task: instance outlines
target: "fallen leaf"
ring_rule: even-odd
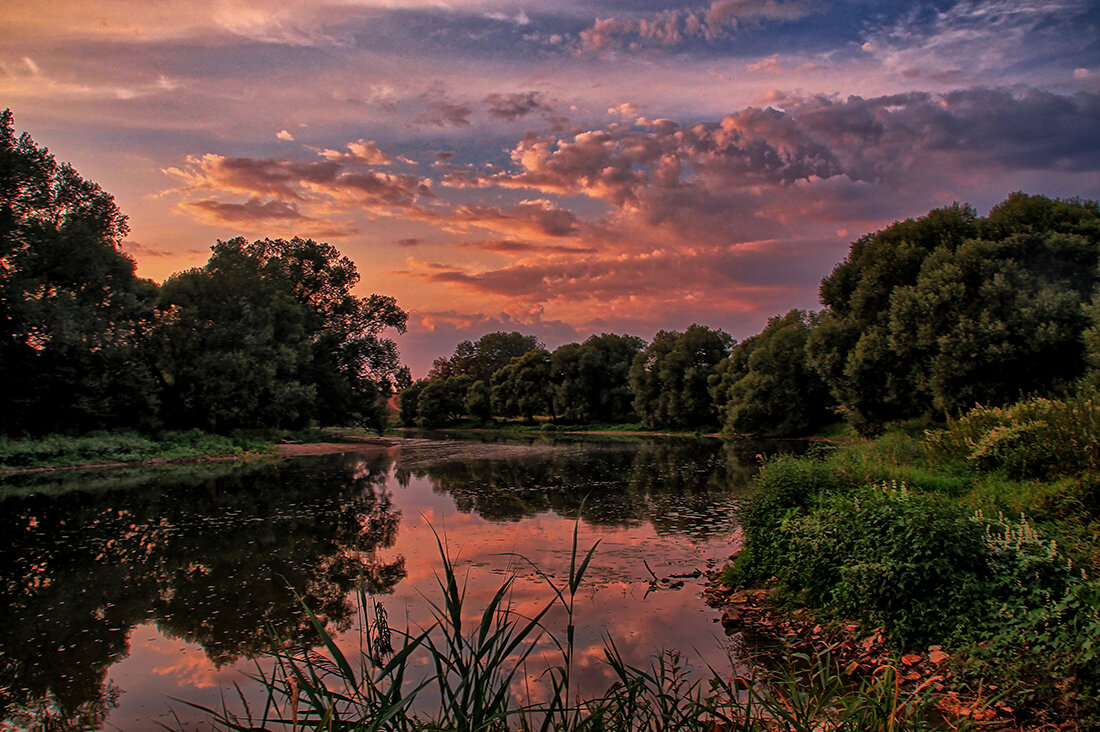
[[[911,666],[921,662],[924,658],[918,654],[907,654],[902,656],[902,663],[908,666]]]

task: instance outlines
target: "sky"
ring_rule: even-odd
[[[0,106],[13,109],[16,127],[114,196],[132,229],[123,247],[136,261],[138,274],[158,281],[205,262],[218,239],[303,236],[330,242],[355,262],[362,277],[357,293],[392,295],[409,314],[408,332],[396,340],[415,377],[462,341],[499,329],[535,334],[550,348],[606,331],[651,337],[698,322],[744,339],[790,308],[817,308],[819,284],[861,235],[957,201],[972,204],[981,216],[1013,191],[1100,200],[1100,0],[944,0],[932,2],[789,0],[555,0],[339,0],[269,4],[247,0],[4,0],[0,10]]]

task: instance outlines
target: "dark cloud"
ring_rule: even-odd
[[[423,243],[422,239],[409,237],[411,238],[403,238],[398,240],[396,244],[401,247],[414,247],[419,245]]]
[[[364,156],[370,154],[377,164],[388,164],[388,160],[375,156],[367,143],[360,142],[349,145],[352,154],[332,156],[332,151],[324,151],[320,154],[330,159],[316,162],[299,162],[279,159],[229,158],[213,154],[189,158],[185,168],[170,168],[165,171],[183,178],[187,185],[185,191],[210,190],[250,194],[251,198],[239,215],[247,217],[261,209],[256,199],[264,196],[303,203],[317,203],[322,196],[374,209],[413,209],[419,200],[433,198],[430,181],[413,175],[387,173],[369,169],[364,163]],[[287,205],[277,206],[270,202],[264,205],[267,218],[290,218],[298,209]],[[184,203],[187,210],[211,212],[220,211],[212,202]],[[225,209],[219,217],[234,216],[233,209]]]
[[[211,198],[195,202],[183,202],[180,207],[192,213],[197,217],[209,223],[224,224],[260,224],[269,222],[292,221],[308,221],[309,218],[300,213],[295,205],[284,201],[274,200],[265,202],[258,198],[250,198],[244,203],[225,203]]]
[[[442,225],[450,230],[465,230],[471,227],[477,227],[519,236],[560,238],[574,236],[580,232],[580,220],[571,211],[557,207],[549,201],[541,199],[521,202],[508,208],[475,204],[461,205],[448,210],[420,211],[417,215],[423,220]]]
[[[441,127],[458,127],[462,128],[470,126],[470,118],[473,113],[472,107],[466,104],[438,100],[427,102],[427,111],[415,120],[420,124]]]
[[[172,257],[180,255],[181,253],[190,254],[199,253],[204,250],[196,249],[188,249],[184,251],[180,251],[166,248],[159,246],[154,246],[131,240],[125,240],[123,243],[123,249],[127,252],[133,254],[137,254],[143,257]]]
[[[1100,154],[1100,94],[1061,95],[1031,90],[1014,94],[1004,90],[972,89],[941,94],[911,93],[866,99],[856,96],[841,100],[825,98],[788,99],[783,109],[747,107],[713,122],[701,122],[687,128],[662,120],[639,127],[616,125],[565,136],[528,134],[512,151],[515,170],[483,175],[469,169],[451,171],[444,183],[464,187],[502,186],[562,195],[580,194],[610,203],[624,217],[653,226],[667,225],[683,234],[703,235],[705,242],[749,240],[769,235],[764,220],[784,207],[808,206],[816,194],[828,198],[846,191],[824,182],[839,179],[897,190],[904,186],[915,196],[933,180],[961,185],[977,171],[1006,168],[1080,172],[1096,170]]]
[[[590,254],[599,251],[593,247],[582,247],[548,244],[517,240],[498,240],[463,241],[458,243],[459,247],[476,249],[501,254]]]
[[[513,121],[537,111],[549,111],[549,107],[543,102],[541,93],[536,91],[531,91],[524,93],[499,94],[495,93],[487,95],[485,101],[488,106],[488,112],[490,116],[508,121]]]

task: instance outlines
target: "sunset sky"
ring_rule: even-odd
[[[502,329],[537,334],[550,348],[600,332],[631,333],[649,339],[660,328],[682,329],[695,321],[744,337],[759,331],[771,314],[816,306],[818,284],[861,234],[955,201],[972,203],[981,215],[1012,191],[1100,199],[1100,2],[1069,0],[886,2],[875,0],[552,1],[494,0],[339,0],[275,4],[234,0],[99,0],[80,2],[5,0],[0,6],[0,104],[13,110],[17,127],[113,195],[132,225],[125,249],[138,261],[138,274],[158,280],[204,262],[217,239],[306,236],[329,241],[355,261],[363,278],[359,292],[392,294],[409,313],[409,333],[398,341],[416,377],[459,341]]]

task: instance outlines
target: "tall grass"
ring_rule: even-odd
[[[434,619],[426,628],[401,632],[391,628],[380,606],[361,590],[358,653],[349,658],[309,608],[305,608],[322,639],[324,653],[308,649],[281,649],[269,653],[269,664],[258,664],[254,678],[266,691],[263,708],[250,709],[242,692],[236,712],[184,702],[204,712],[217,730],[277,730],[292,731],[454,730],[460,732],[502,732],[506,730],[599,732],[607,730],[741,732],[823,732],[827,730],[929,730],[926,696],[900,693],[895,671],[886,667],[861,686],[855,686],[827,656],[790,658],[770,670],[755,664],[755,673],[736,673],[732,657],[729,669],[711,669],[704,675],[690,674],[677,651],[669,650],[654,658],[647,668],[629,665],[609,638],[604,657],[616,680],[604,694],[580,700],[571,682],[574,659],[574,603],[597,547],[580,554],[575,526],[569,571],[562,585],[535,569],[548,585],[549,597],[532,616],[523,616],[508,601],[516,574],[506,577],[473,625],[467,625],[465,587],[437,534],[441,565],[437,580],[439,600],[428,600]],[[554,650],[549,668],[543,674],[529,674],[534,649],[548,645]],[[547,615],[556,606],[565,611],[565,634],[546,626]],[[532,683],[543,685],[539,694],[516,692]]]
[[[929,435],[926,442],[932,460],[964,459],[983,469],[1001,469],[1013,477],[1049,479],[1089,471],[1100,471],[1100,405],[1097,394],[1083,391],[1061,399],[1032,398],[1008,406],[991,408],[979,407],[956,419],[951,419],[942,431]]]

